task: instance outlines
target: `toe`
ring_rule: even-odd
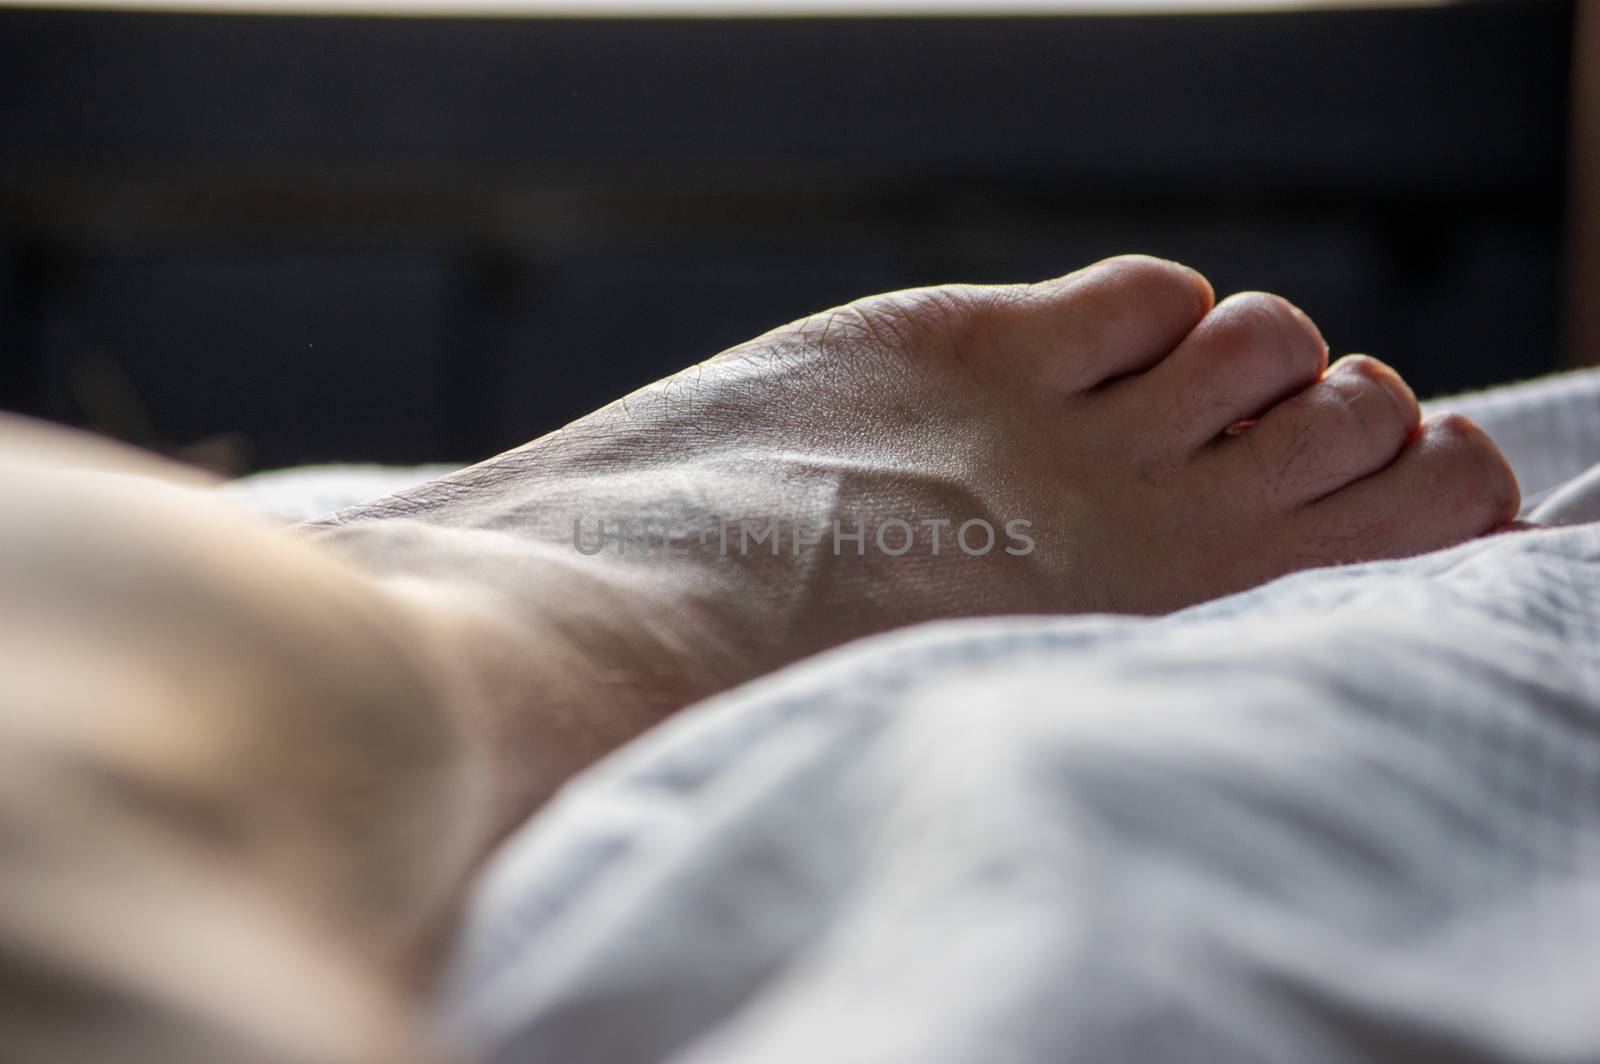
[[[1420,411],[1414,395],[1398,374],[1378,360],[1356,354],[1337,361],[1321,380],[1265,412],[1256,423],[1238,434],[1221,436],[1210,459],[1235,478],[1254,478],[1268,497],[1284,507],[1310,503],[1390,465],[1419,427]]]
[[[1458,414],[1448,413],[1429,418],[1395,461],[1385,469],[1329,495],[1297,512],[1296,519],[1303,522],[1300,543],[1320,564],[1405,556],[1438,549],[1482,535],[1516,518],[1521,498],[1514,474],[1492,441],[1475,423]]]
[[[1163,446],[1186,454],[1206,445],[1230,425],[1259,417],[1272,406],[1316,382],[1327,365],[1327,348],[1318,329],[1303,312],[1278,296],[1253,292],[1233,296],[1218,304],[1171,355],[1144,374],[1118,386],[1137,398],[1149,417],[1160,427],[1153,433]]]
[[[1148,368],[1167,356],[1205,316],[1214,298],[1209,284],[1199,273],[1177,263],[1146,256],[1128,255],[1105,260],[1066,276],[1034,285],[1007,286],[988,314],[983,332],[968,345],[970,359],[987,374],[1047,395],[1064,397],[1082,393],[1111,379]]]

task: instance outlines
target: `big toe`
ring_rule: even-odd
[[[1143,255],[1125,255],[1101,261],[1060,278],[1030,285],[1002,286],[988,305],[982,327],[967,338],[964,355],[985,376],[1043,396],[1066,397],[1085,392],[1112,379],[1146,369],[1164,359],[1208,313],[1215,297],[1203,275],[1175,262]]]

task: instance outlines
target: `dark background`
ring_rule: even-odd
[[[940,281],[1040,279],[1115,252],[1141,250],[1178,258],[1208,273],[1220,292],[1259,287],[1286,293],[1319,321],[1336,351],[1366,350],[1394,363],[1426,394],[1533,375],[1557,366],[1572,2],[1518,0],[1426,9],[1208,16],[786,20],[361,19],[0,10],[0,403],[237,469],[320,460],[472,460],[539,434],[628,389],[784,321],[867,292]]]

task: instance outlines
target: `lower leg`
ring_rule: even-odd
[[[415,998],[432,966],[461,882],[488,837],[480,754],[454,707],[451,675],[437,663],[428,622],[367,577],[278,532],[240,519],[198,493],[149,479],[168,471],[134,453],[0,421],[0,846],[7,857],[0,898],[0,1060],[391,1063],[422,1059]],[[115,474],[74,472],[85,461]]]

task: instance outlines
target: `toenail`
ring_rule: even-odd
[[[1198,271],[1184,264],[1160,257],[1140,254],[1124,254],[1105,260],[1096,265],[1109,267],[1122,274],[1126,280],[1170,284],[1179,277],[1193,292],[1199,313],[1203,316],[1215,303],[1215,294],[1210,282]]]
[[[1520,488],[1508,464],[1486,432],[1468,417],[1456,412],[1444,412],[1429,419],[1428,426],[1441,435],[1453,438],[1473,451],[1479,461],[1494,497],[1502,510],[1513,516],[1520,503]]]
[[[1400,375],[1385,363],[1366,354],[1350,354],[1339,359],[1332,368],[1362,376],[1385,392],[1393,404],[1401,422],[1414,430],[1420,421],[1420,408],[1413,391]]]
[[[1291,315],[1302,327],[1305,331],[1314,337],[1321,347],[1324,358],[1328,355],[1329,348],[1325,339],[1313,320],[1308,314],[1296,305],[1281,297],[1277,297],[1289,311]]]

